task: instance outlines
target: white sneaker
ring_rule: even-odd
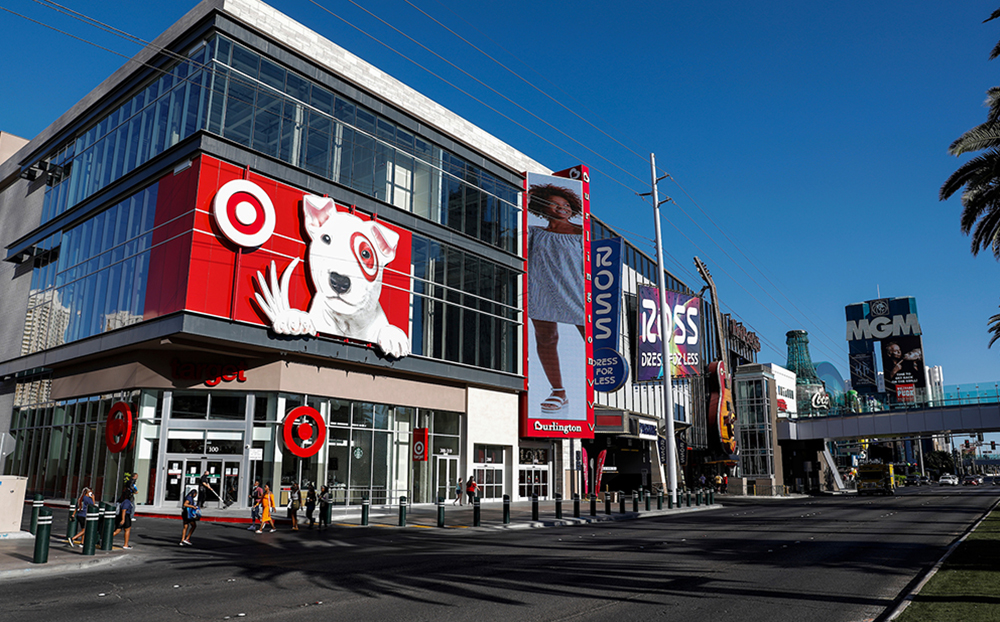
[[[123,546],[122,548],[125,550],[130,550],[134,547],[130,546]]]
[[[262,530],[259,529],[254,532],[258,534],[262,533]]]

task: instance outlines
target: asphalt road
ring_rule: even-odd
[[[723,509],[598,525],[519,530],[335,527],[321,534],[309,531],[254,534],[241,527],[203,524],[195,535],[195,547],[177,546],[178,523],[159,519],[138,520],[133,533],[135,550],[113,565],[77,573],[3,582],[0,586],[0,619],[28,621],[119,619],[141,621],[188,619],[444,621],[458,620],[621,621],[654,619],[792,622],[876,620],[938,560],[951,543],[998,501],[1000,487],[924,487],[903,489],[896,497],[861,498],[845,496],[771,500],[721,498]]]

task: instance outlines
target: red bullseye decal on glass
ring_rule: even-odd
[[[282,424],[282,433],[286,449],[299,458],[308,458],[318,453],[323,447],[325,443],[326,427],[319,412],[315,409],[307,406],[300,406],[290,411],[286,416]],[[313,436],[315,430],[316,438],[310,445],[305,445]],[[296,421],[305,417],[307,421],[302,421],[296,425]]]
[[[351,237],[350,242],[353,253],[366,279],[370,282],[374,281],[378,275],[379,265],[371,243],[364,235],[359,232],[354,232]]]
[[[228,182],[220,188],[214,199],[212,210],[216,222],[225,237],[234,243],[245,248],[256,248],[268,241],[274,232],[276,219],[273,203],[264,190],[252,182],[240,179]]]
[[[112,407],[108,415],[105,433],[106,445],[110,452],[114,453],[118,453],[124,450],[128,445],[131,439],[133,424],[133,418],[129,405],[124,402],[117,402]]]

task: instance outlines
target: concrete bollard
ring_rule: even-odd
[[[437,510],[437,526],[441,528],[445,527],[445,516],[444,497],[438,497]]]
[[[29,531],[32,535],[36,535],[39,513],[44,504],[43,496],[40,494],[35,494],[33,498],[32,507],[31,519]]]
[[[43,508],[40,511],[36,521],[36,537],[34,549],[33,563],[40,564],[47,563],[50,543],[51,528],[53,519],[51,510]]]
[[[405,527],[407,518],[406,519],[407,507],[407,496],[400,496],[399,515],[398,527]]]
[[[503,497],[503,525],[510,525],[510,499],[509,495],[504,494]]]
[[[533,494],[531,499],[531,511],[532,521],[538,521],[539,519],[538,494]]]
[[[473,527],[481,527],[481,502],[480,497],[476,495],[473,500]]]
[[[562,504],[562,497],[560,493],[556,493],[554,496],[555,502],[555,519],[563,519]]]
[[[83,542],[83,555],[90,556],[95,555],[98,536],[98,524],[101,512],[94,504],[88,507],[85,525],[85,530]]]
[[[573,509],[574,518],[580,518],[580,495],[574,492],[573,499],[574,511]]]
[[[369,526],[370,506],[370,499],[368,494],[363,495],[362,503],[361,526]]]

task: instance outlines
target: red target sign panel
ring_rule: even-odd
[[[256,184],[247,180],[231,180],[220,188],[213,202],[213,215],[219,228],[227,239],[244,248],[257,248],[269,240],[275,229],[276,216],[272,201],[265,191]]]
[[[300,458],[308,458],[318,453],[325,446],[326,427],[321,415],[316,409],[306,406],[300,406],[290,411],[286,416],[282,424],[282,433],[285,446],[291,453]]]
[[[111,453],[118,453],[124,450],[128,445],[131,439],[133,426],[133,417],[129,405],[124,402],[117,402],[112,407],[108,415],[105,432],[105,437],[106,445]]]
[[[429,452],[428,448],[429,438],[429,428],[415,428],[413,432],[413,461],[428,461]]]

